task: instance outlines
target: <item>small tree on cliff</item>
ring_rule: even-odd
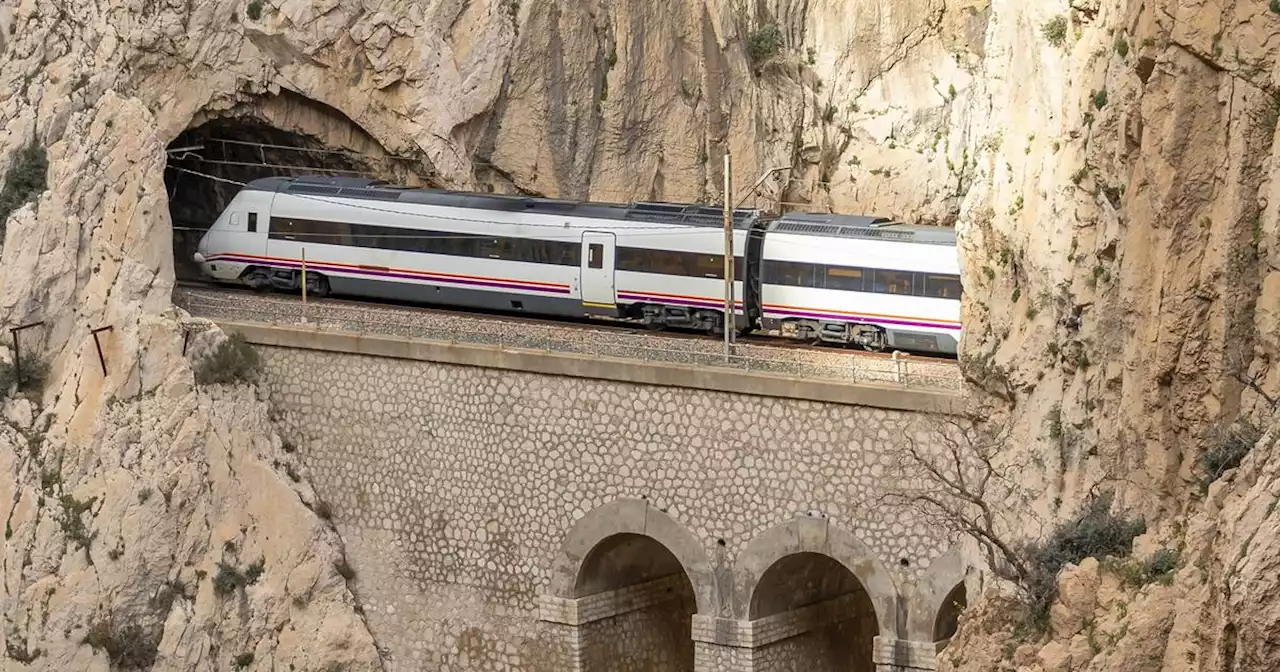
[[[261,364],[258,354],[240,333],[235,333],[221,343],[196,366],[195,373],[196,382],[201,385],[248,383],[252,384],[257,382]]]
[[[1007,513],[1014,511],[1025,516],[1035,496],[1018,479],[1033,466],[1025,451],[1011,450],[1011,421],[988,406],[979,406],[959,415],[932,418],[930,430],[907,434],[907,450],[897,482],[907,485],[889,496],[919,511],[928,520],[954,534],[969,536],[979,543],[994,574],[1016,585],[1027,610],[1026,624],[1039,632],[1047,627],[1049,610],[1058,595],[1057,574],[1068,564],[1077,564],[1087,557],[1126,556],[1131,552],[1133,539],[1147,528],[1142,520],[1113,514],[1111,491],[1094,491],[1075,516],[1055,526],[1048,536],[1038,541],[1018,541],[1015,531],[1021,527]]]
[[[0,190],[0,242],[2,242],[7,219],[11,213],[24,205],[47,189],[48,162],[44,147],[33,141],[19,152],[6,173],[3,186]]]
[[[1016,581],[1029,573],[1023,556],[1009,539],[1008,530],[1016,527],[1005,515],[1004,503],[1011,501],[1030,502],[1030,496],[1016,480],[1016,475],[1030,464],[1011,462],[1002,450],[1008,443],[1012,423],[988,420],[994,409],[987,405],[976,405],[957,415],[931,417],[907,433],[907,450],[900,464],[899,488],[888,497],[915,510],[932,523],[956,535],[967,535],[979,543],[992,570],[1002,578]]]

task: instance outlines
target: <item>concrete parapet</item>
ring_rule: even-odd
[[[648,385],[681,387],[746,395],[785,398],[935,414],[951,414],[960,411],[961,396],[952,393],[831,381],[809,380],[773,374],[611,358],[595,358],[572,354],[472,344],[416,340],[402,337],[326,331],[298,326],[280,326],[221,320],[217,323],[226,331],[240,334],[251,344],[412,360]]]

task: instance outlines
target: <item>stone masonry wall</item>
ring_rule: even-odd
[[[574,524],[596,508],[624,498],[644,499],[685,528],[718,574],[728,574],[736,556],[756,536],[808,511],[848,530],[874,552],[896,586],[909,584],[951,545],[905,511],[876,501],[914,418],[908,412],[513,372],[287,348],[261,347],[269,393],[286,435],[298,448],[317,491],[330,505],[356,574],[354,583],[372,629],[395,670],[564,670],[571,652],[560,625],[538,621],[539,597],[547,591],[559,549]],[[714,650],[699,640],[699,660],[739,654]],[[719,617],[741,617],[722,591],[727,598]]]
[[[585,668],[591,670],[615,670],[619,672],[648,672],[652,670],[668,670],[672,672],[691,672],[694,668],[694,645],[690,631],[690,617],[696,610],[691,590],[677,597],[646,608],[629,612],[587,624],[583,629]]]

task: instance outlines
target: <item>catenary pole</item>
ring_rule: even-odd
[[[725,297],[724,312],[724,352],[726,363],[731,358],[731,335],[736,325],[734,306],[733,261],[732,217],[731,172],[731,157],[727,148],[724,157],[724,191],[723,195],[724,209],[724,260]]]
[[[305,246],[301,250],[301,280],[302,302],[302,308],[301,323],[307,324],[307,274],[306,265]]]

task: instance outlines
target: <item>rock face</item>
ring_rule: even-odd
[[[1016,445],[1045,468],[1022,475],[1043,497],[1025,510],[1029,530],[1069,509],[1093,486],[1108,483],[1157,522],[1161,544],[1185,533],[1188,552],[1204,557],[1204,571],[1183,566],[1173,587],[1134,601],[1131,608],[1174,609],[1174,622],[1143,626],[1167,646],[1129,647],[1133,669],[1194,655],[1204,669],[1245,669],[1271,662],[1273,527],[1269,441],[1206,501],[1193,497],[1198,457],[1213,446],[1203,430],[1244,410],[1265,418],[1276,393],[1280,297],[1273,149],[1279,16],[1266,2],[889,0],[653,3],[640,0],[478,0],[157,4],[132,0],[57,5],[0,0],[0,174],[32,143],[47,149],[49,189],[7,217],[0,255],[0,318],[6,327],[44,321],[23,335],[25,351],[52,363],[49,383],[33,402],[7,402],[3,435],[12,507],[4,573],[4,640],[11,658],[37,668],[103,666],[110,646],[86,634],[100,623],[135,623],[167,669],[224,669],[237,654],[283,662],[302,655],[375,667],[378,653],[333,568],[342,554],[332,531],[302,505],[311,491],[271,466],[287,463],[259,404],[249,393],[193,389],[179,316],[169,308],[173,274],[162,149],[184,129],[219,116],[251,116],[342,149],[408,158],[425,180],[444,185],[603,199],[718,200],[725,147],[733,155],[736,197],[767,168],[784,167],[747,199],[804,209],[885,214],[959,228],[966,289],[965,361],[976,384],[1011,407]],[[1019,658],[1081,662],[1094,652],[1065,630],[1043,653],[1018,649]],[[220,559],[237,569],[264,561],[257,581],[220,595],[213,587]],[[985,631],[962,627],[957,651]]]

